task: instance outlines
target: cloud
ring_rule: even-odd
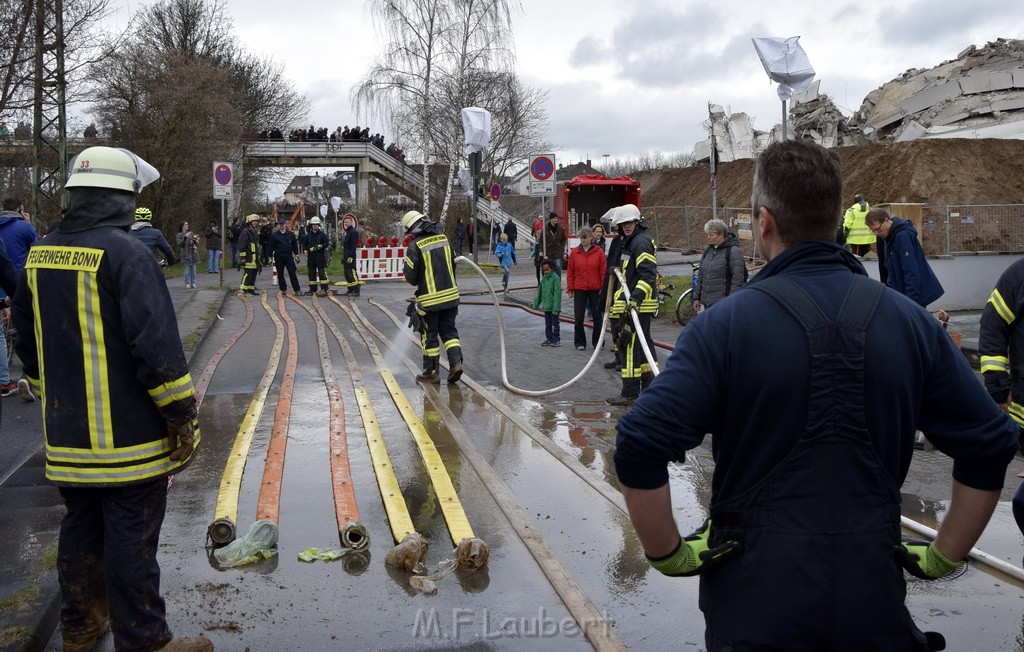
[[[1012,2],[1008,3],[1001,0],[975,0],[971,2],[923,0],[917,0],[898,9],[878,14],[878,29],[887,45],[918,47],[924,43],[953,39],[966,45],[970,43],[971,35],[981,32],[994,35],[1006,31],[1008,25],[1017,24],[1024,20],[1024,5]],[[957,53],[951,52],[950,59]]]
[[[568,60],[569,65],[575,68],[581,68],[605,63],[611,59],[613,53],[612,50],[596,37],[592,35],[588,35],[579,40],[570,52]]]

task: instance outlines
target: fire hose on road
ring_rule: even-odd
[[[603,345],[609,323],[609,316],[613,293],[610,288],[607,297],[599,339],[589,360],[578,374],[564,383],[552,388],[543,390],[529,390],[516,387],[508,380],[507,365],[507,356],[503,317],[501,313],[501,303],[485,272],[471,260],[463,256],[457,256],[455,262],[465,262],[479,274],[484,281],[491,299],[497,317],[500,352],[502,384],[510,391],[519,395],[536,397],[549,395],[565,390],[580,380],[594,364]],[[635,327],[638,339],[654,374],[660,373],[647,342],[640,327],[639,317],[631,302],[627,301],[627,309],[630,313]],[[621,270],[615,269],[616,278],[623,288],[624,296],[631,296]]]

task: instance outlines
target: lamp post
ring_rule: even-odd
[[[491,132],[491,115],[487,110],[477,107],[468,107],[461,110],[464,131],[465,135],[466,153],[469,160],[470,170],[473,180],[473,188],[471,200],[471,223],[473,227],[473,238],[476,239],[476,223],[479,179],[482,155],[482,150],[488,145]],[[474,263],[478,261],[478,243],[474,241],[473,252]]]

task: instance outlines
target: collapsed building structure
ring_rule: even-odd
[[[788,130],[797,138],[807,138],[828,147],[912,140],[920,138],[1001,138],[1024,139],[1024,40],[999,39],[979,48],[972,45],[960,53],[957,58],[929,69],[911,69],[869,93],[856,113],[847,119],[827,95],[820,93],[818,79],[804,91],[793,96],[790,103]],[[767,132],[755,130],[746,113],[727,114],[720,106],[711,104],[706,124],[710,137],[694,146],[694,157],[697,162],[710,160],[712,139],[716,142],[720,162],[755,157],[765,146],[781,137],[781,124]]]

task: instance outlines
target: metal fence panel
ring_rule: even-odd
[[[969,205],[923,206],[920,234],[923,248],[927,255],[946,255],[977,252],[1024,253],[1024,204],[1006,204],[1002,205]],[[703,228],[705,223],[712,218],[712,208],[707,206],[646,206],[643,210],[659,246],[690,253],[700,253],[707,243]],[[748,219],[751,209],[744,207],[727,207],[717,210],[718,217],[728,224],[731,231],[740,235],[740,226]],[[760,260],[753,238],[741,237],[741,247],[746,257]]]
[[[923,218],[922,239],[927,254],[949,254],[985,252],[1007,252],[1016,253],[1024,251],[1024,205],[1017,204],[999,205],[953,205],[937,207],[925,207]]]

